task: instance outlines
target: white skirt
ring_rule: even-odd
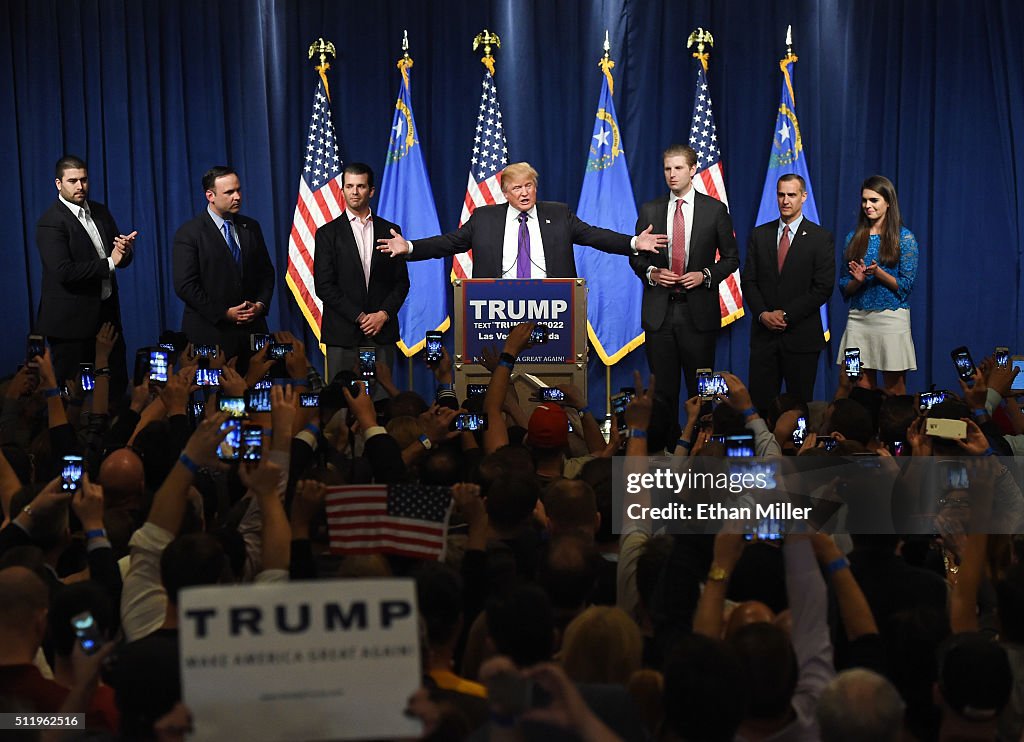
[[[839,345],[837,364],[842,365],[844,361],[844,350],[849,347],[859,347],[863,368],[885,371],[899,371],[916,370],[916,354],[912,338],[909,309],[902,308],[895,310],[879,310],[873,311],[850,309],[846,328]]]

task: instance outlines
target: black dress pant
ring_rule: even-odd
[[[702,332],[694,324],[684,295],[670,297],[664,321],[659,330],[646,332],[646,349],[649,365],[656,378],[656,390],[659,396],[663,396],[671,409],[677,411],[677,419],[681,416],[679,412],[681,380],[685,380],[687,398],[697,395],[696,370],[702,368],[714,368],[715,348],[719,331]]]
[[[95,333],[91,337],[80,339],[49,336],[47,340],[51,351],[51,359],[58,385],[62,385],[69,379],[77,379],[80,372],[80,365],[84,363],[93,364],[95,360]],[[126,364],[126,350],[116,297],[100,303],[100,314],[95,332],[106,322],[113,324],[118,333],[118,338],[110,354],[109,365],[111,370],[110,389],[111,404],[120,399],[127,389],[128,379]]]
[[[819,351],[803,352],[785,351],[780,337],[752,345],[750,352],[749,388],[754,405],[761,411],[765,411],[780,393],[784,381],[786,390],[805,402],[812,402],[819,355]]]

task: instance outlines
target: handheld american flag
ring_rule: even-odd
[[[694,180],[694,186],[698,191],[721,201],[728,207],[721,156],[718,144],[710,92],[703,60],[698,69],[689,143],[698,155],[697,176]],[[743,316],[743,307],[739,268],[719,284],[719,292],[722,327],[727,325]]]
[[[475,209],[480,206],[505,203],[506,199],[500,188],[500,176],[509,160],[496,84],[492,73],[489,69],[483,76],[482,92],[475,132],[467,189],[459,223],[459,227],[468,220]],[[453,256],[453,273],[456,278],[472,278],[472,251]]]
[[[399,483],[388,485],[351,485],[332,487],[327,490],[326,506],[330,551],[339,554],[391,553],[426,559],[441,559],[444,553],[452,500],[450,488],[408,483]]]
[[[297,200],[289,241],[288,262],[286,281],[300,309],[319,341],[322,307],[322,303],[315,294],[313,273],[314,240],[317,229],[340,215],[345,209],[342,191],[342,162],[339,155],[332,117],[325,71],[321,69],[311,113],[303,171],[300,177]]]

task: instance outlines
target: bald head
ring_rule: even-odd
[[[132,506],[137,504],[143,493],[145,480],[143,462],[136,452],[128,448],[122,448],[113,452],[102,462],[99,472],[99,484],[104,488],[104,497],[107,507]]]
[[[825,742],[895,742],[900,739],[904,710],[904,704],[896,688],[884,677],[872,671],[863,669],[851,669],[839,673],[827,686],[818,702],[817,714],[820,727],[821,739]]]

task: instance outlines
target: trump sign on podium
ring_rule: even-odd
[[[406,579],[384,579],[273,583],[195,588],[182,591],[180,605],[181,674],[184,701],[192,711],[197,740],[242,739],[253,742],[288,740],[364,739],[418,736],[421,725],[403,715],[408,699],[420,685],[421,666],[414,582]]]

